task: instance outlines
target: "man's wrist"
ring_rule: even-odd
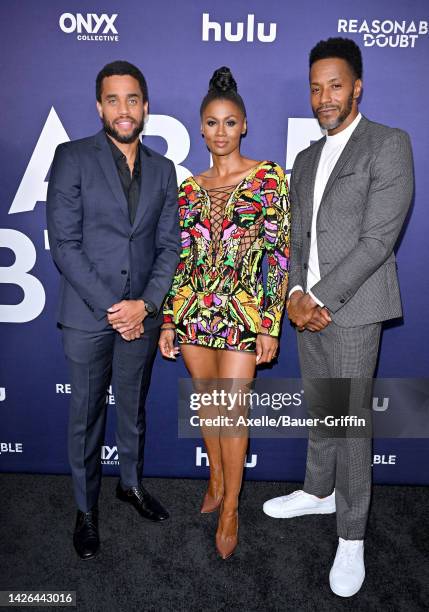
[[[291,303],[295,303],[301,300],[305,294],[305,293],[300,290],[297,290],[289,297],[288,302]]]
[[[324,307],[324,304],[315,296],[313,292],[312,292],[309,288],[308,293],[315,303],[322,308]]]
[[[292,288],[291,288],[288,295],[289,299],[291,299],[292,295],[295,293],[300,292],[302,295],[304,292],[303,287],[300,285],[296,285]]]
[[[304,298],[305,308],[307,308],[311,310],[317,307],[318,305],[316,301],[315,301],[310,293],[306,293],[305,295],[304,293]]]
[[[140,298],[143,303],[148,317],[155,317],[157,313],[157,309],[155,305],[149,300],[145,300],[144,298]]]

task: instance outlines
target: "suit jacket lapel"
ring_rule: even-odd
[[[329,192],[338,176],[347,162],[348,162],[354,152],[356,144],[364,131],[365,131],[368,121],[363,115],[362,117],[349,139],[331,173],[322,196],[321,205],[322,205]]]
[[[105,176],[107,182],[117,202],[127,219],[129,219],[128,205],[120,180],[117,168],[114,161],[110,147],[106,140],[106,136],[103,130],[95,135],[95,145],[98,162],[99,162]]]
[[[313,213],[314,199],[314,191],[316,175],[321,153],[326,140],[323,136],[315,145],[312,150],[312,155],[308,162],[307,198],[308,205],[306,210],[307,216],[307,222],[303,227],[310,227]]]
[[[140,145],[140,160],[141,182],[139,201],[134,222],[133,227],[137,227],[142,221],[147,209],[151,202],[150,192],[153,185],[153,166],[152,168],[153,160],[150,151],[144,146]]]

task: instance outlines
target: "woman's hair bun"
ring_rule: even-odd
[[[225,93],[231,91],[237,92],[237,84],[235,80],[232,75],[231,70],[227,67],[223,66],[214,72],[209,84],[209,91],[213,91]]]
[[[202,102],[200,108],[200,116],[202,117],[205,110],[208,105],[215,100],[228,100],[234,103],[242,113],[245,118],[246,116],[246,111],[244,103],[241,96],[237,91],[237,84],[229,68],[224,66],[214,72],[209,84],[209,89]]]

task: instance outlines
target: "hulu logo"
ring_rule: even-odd
[[[255,16],[252,14],[247,15],[247,22],[238,22],[234,24],[228,21],[223,24],[215,21],[210,21],[210,17],[209,13],[203,13],[202,30],[202,40],[206,42],[212,41],[219,42],[223,40],[230,42],[240,42],[244,40],[248,42],[253,42],[257,40],[264,43],[269,43],[275,41],[277,32],[277,24],[273,23],[269,23],[269,30],[266,34],[266,25],[262,22],[255,24]]]

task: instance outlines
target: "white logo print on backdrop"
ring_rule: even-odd
[[[414,48],[419,37],[426,36],[429,31],[429,22],[424,20],[409,21],[385,20],[377,19],[369,21],[365,20],[349,19],[338,19],[338,33],[361,34],[364,46],[369,47],[387,47]]]
[[[119,42],[118,31],[114,24],[118,14],[107,15],[107,14],[98,15],[94,13],[81,14],[63,13],[59,19],[59,28],[66,34],[72,34],[77,33],[76,38],[80,41],[92,41]]]
[[[234,24],[230,21],[225,22],[222,29],[222,24],[214,20],[210,21],[210,13],[203,13],[202,22],[202,39],[205,43],[210,41],[219,42],[224,41],[237,43],[244,40],[249,43],[257,40],[264,43],[270,43],[275,41],[277,33],[277,23],[270,23],[268,33],[265,33],[265,24],[262,22],[258,22],[255,29],[255,14],[248,14],[246,21],[238,22]],[[224,37],[222,39],[222,30]]]

